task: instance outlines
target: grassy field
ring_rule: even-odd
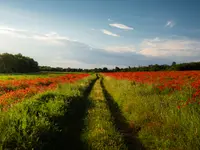
[[[28,97],[24,97],[22,101],[18,101],[6,109],[2,109],[0,113],[0,149],[68,149],[79,150],[83,149],[102,150],[141,150],[145,149],[156,150],[180,150],[191,149],[198,150],[200,146],[200,117],[199,115],[200,109],[198,104],[189,104],[185,107],[181,108],[177,107],[179,103],[182,99],[187,99],[191,97],[191,90],[184,88],[184,90],[169,92],[169,90],[161,92],[155,90],[155,86],[148,84],[143,84],[121,79],[119,80],[106,75],[101,74],[83,75],[75,74],[59,77],[59,80],[55,80],[54,75],[50,78],[41,82],[39,88],[43,88],[47,89]],[[49,80],[55,81],[53,88],[46,88],[46,83],[49,83]],[[15,88],[12,92],[16,92]],[[21,90],[21,87],[16,86]]]
[[[112,116],[112,113],[109,108],[107,104],[107,100],[104,95],[103,90],[100,84],[100,79],[98,78],[88,98],[88,108],[86,117],[85,122],[86,128],[84,129],[83,138],[85,143],[87,143],[87,149],[94,149],[98,150],[107,149],[111,150],[114,149],[127,149],[126,145],[124,144],[123,137],[120,133],[116,128],[114,120]]]
[[[189,90],[181,91],[177,91],[170,94],[166,93],[161,93],[155,92],[154,87],[149,85],[138,84],[125,80],[116,80],[109,77],[104,78],[104,84],[106,89],[108,93],[117,104],[122,113],[127,120],[127,122],[134,130],[133,134],[136,134],[138,138],[143,145],[147,149],[169,149],[169,150],[173,149],[180,150],[189,149],[193,149],[197,150],[200,146],[200,139],[199,141],[200,133],[200,114],[199,116],[200,109],[199,104],[191,104],[186,107],[179,109],[177,108],[178,102],[182,99],[187,99],[190,92]]]
[[[56,90],[44,92],[44,93],[36,95],[33,97],[15,105],[10,109],[8,111],[0,112],[0,149],[33,149],[31,148],[40,149],[55,149],[61,147],[68,146],[73,143],[75,145],[78,140],[75,143],[74,140],[78,139],[78,134],[79,133],[72,133],[72,128],[79,128],[79,117],[82,117],[81,109],[84,109],[84,99],[90,91],[91,86],[94,81],[94,77],[90,77],[73,84],[68,84],[60,85]],[[76,134],[75,139],[71,138],[70,134]],[[67,140],[69,144],[65,145]]]
[[[0,73],[0,80],[9,80],[24,79],[32,79],[40,77],[42,78],[53,77],[64,75],[68,74],[66,73],[68,72],[40,72],[36,73],[32,73],[26,74],[28,73],[24,74],[19,73],[11,74],[6,74]],[[72,74],[71,72],[70,74]]]

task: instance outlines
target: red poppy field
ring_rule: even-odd
[[[174,91],[179,91],[187,89],[185,88],[189,88],[191,89],[190,98],[183,104],[179,106],[179,105],[176,107],[180,108],[192,103],[196,103],[200,104],[200,101],[197,100],[200,98],[200,72],[198,71],[168,71],[170,72],[164,71],[166,72],[133,72],[111,73],[105,73],[106,76],[109,76],[114,78],[123,80],[124,79],[138,83],[144,84],[148,84],[152,85],[155,89],[156,90],[160,91],[160,92],[168,90],[169,92],[169,94]]]
[[[21,101],[25,98],[27,98],[35,95],[39,93],[44,92],[48,90],[53,90],[61,83],[71,83],[76,82],[76,81],[88,76],[88,74],[68,74],[59,76],[51,77],[40,77],[32,79],[23,78],[10,80],[0,80],[0,104],[1,108],[5,108],[4,109],[15,103],[17,103]]]
[[[104,83],[106,89],[118,105],[130,126],[134,128],[140,142],[148,149],[199,149],[200,145],[199,137],[200,135],[200,113],[200,71],[166,71],[160,72],[128,72],[106,73],[102,74],[105,76]]]
[[[132,72],[94,73],[66,74],[28,77],[30,76],[16,78],[12,77],[0,79],[0,141],[0,150],[7,149],[78,149],[76,150],[93,149],[117,150],[120,149],[127,150],[131,149],[140,150],[146,149],[151,150],[158,150],[162,149],[169,150],[175,149],[179,150],[192,149],[199,149],[200,145],[199,139],[200,135],[200,72],[196,71],[167,71],[163,72]]]

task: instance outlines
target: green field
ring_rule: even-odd
[[[19,73],[11,74],[6,74],[0,73],[0,80],[9,80],[24,79],[32,79],[40,77],[42,78],[49,77],[54,77],[67,74],[66,72],[40,72],[38,73],[32,73],[26,74],[28,73],[24,74]]]
[[[177,97],[181,95],[177,91],[169,96],[162,93],[160,94],[154,92],[151,86],[137,84],[124,80],[118,80],[98,74],[94,74],[74,83],[61,84],[54,90],[50,90],[36,95],[21,102],[16,104],[11,108],[6,111],[0,112],[0,149],[73,149],[77,150],[81,149],[104,150],[139,150],[143,149],[158,150],[180,150],[191,149],[198,150],[200,146],[199,138],[200,134],[200,119],[198,110],[200,108],[195,106],[185,108],[180,111],[176,106]],[[13,75],[17,78],[24,75]],[[38,76],[36,75],[28,75],[27,77]],[[6,75],[1,77],[6,77]]]

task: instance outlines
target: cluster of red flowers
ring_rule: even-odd
[[[198,71],[161,71],[159,72],[128,72],[108,73],[104,73],[104,75],[110,76],[115,78],[118,79],[125,79],[139,83],[146,84],[151,84],[157,89],[161,91],[168,89],[171,91],[180,90],[182,90],[186,88],[186,87],[190,87],[192,92],[191,95],[193,96],[185,102],[180,106],[177,107],[179,108],[185,106],[189,104],[194,103],[200,103],[198,102],[197,102],[197,98],[200,98],[200,72]]]
[[[1,107],[10,106],[24,99],[25,98],[32,96],[38,93],[45,92],[43,91],[54,89],[57,87],[58,83],[72,83],[83,78],[88,76],[90,74],[67,74],[63,76],[52,77],[44,78],[29,79],[11,80],[12,81],[7,80],[1,81],[0,79],[0,105]]]

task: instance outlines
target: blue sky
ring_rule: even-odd
[[[93,0],[58,1],[54,0],[38,1],[40,0],[0,0],[0,53],[6,52],[13,53],[20,53],[32,57],[42,65],[83,68],[106,67],[111,68],[117,66],[122,67],[155,64],[169,64],[173,61],[179,62],[200,61],[200,0],[111,0],[107,1]]]

